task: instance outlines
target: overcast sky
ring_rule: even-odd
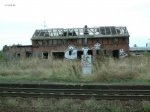
[[[126,26],[130,34],[130,46],[133,46],[133,44],[137,44],[139,46],[145,46],[148,41],[149,41],[150,37],[150,0],[0,0],[0,51],[4,45],[11,45],[15,44],[30,45],[31,43],[31,38],[33,34],[36,29],[42,29],[45,20],[46,28],[73,28],[84,27],[84,25],[88,25],[88,27],[101,26]]]

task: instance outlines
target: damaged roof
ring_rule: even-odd
[[[70,28],[66,29],[60,28],[55,28],[51,29],[44,29],[36,30],[33,35],[32,38],[32,40],[41,39],[58,38],[70,38],[75,37],[80,38],[84,38],[84,28]],[[88,36],[89,34],[88,38],[93,37],[128,37],[129,35],[127,28],[124,26],[104,26],[100,27],[88,28]]]

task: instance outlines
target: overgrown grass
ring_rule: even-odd
[[[13,98],[7,97],[9,98],[0,97],[0,111],[3,112],[149,112],[149,107],[150,103],[147,101],[115,101],[99,100],[95,100],[94,98],[87,100],[69,99],[55,99],[47,98],[49,99],[39,98]]]
[[[111,59],[100,62],[95,61],[95,63],[96,67],[94,67],[94,71],[96,71],[92,74],[94,74],[94,80],[99,82],[100,81],[104,82],[103,81],[110,82],[108,81],[115,82],[129,82],[140,81],[149,82],[150,80],[150,68],[149,70],[150,62],[150,57],[129,57],[131,58],[127,58],[118,60]]]
[[[34,59],[30,59],[20,60],[9,62],[1,62],[0,65],[0,82],[34,82],[38,81],[45,82],[87,82],[85,83],[94,82],[103,83],[108,82],[106,83],[119,82],[125,83],[128,82],[136,83],[140,82],[141,83],[150,82],[150,68],[149,70],[150,62],[150,57],[148,56],[145,56],[141,57],[132,57],[121,59],[105,58],[93,59],[92,68],[92,74],[89,75],[85,77],[82,73],[82,69],[81,67],[80,60],[54,60],[48,59],[50,60]]]

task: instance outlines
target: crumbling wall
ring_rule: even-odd
[[[12,46],[5,46],[3,47],[3,51],[4,59],[6,60],[10,60],[21,59],[26,58],[32,56],[32,51],[33,53],[32,48],[32,46],[31,45],[25,46],[18,45],[14,45]]]

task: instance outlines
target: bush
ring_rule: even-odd
[[[150,103],[145,101],[143,104],[144,112],[150,112]]]
[[[145,56],[150,56],[150,52],[146,51],[144,53]]]
[[[0,60],[4,59],[3,58],[3,55],[1,50],[0,52]]]

